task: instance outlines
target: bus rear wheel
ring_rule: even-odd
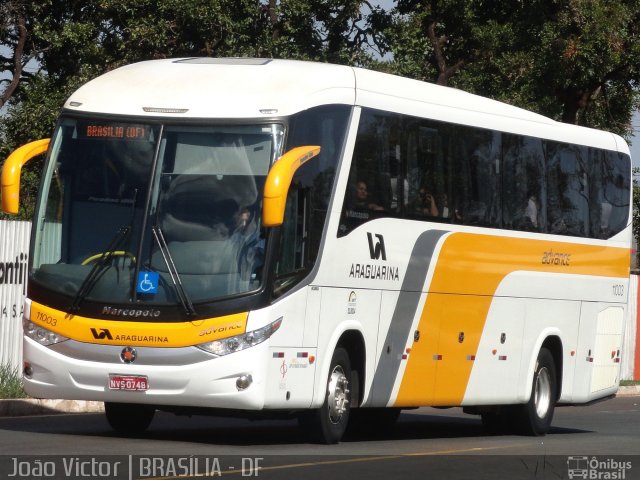
[[[554,358],[550,351],[543,347],[540,351],[536,363],[533,379],[531,393],[529,401],[525,404],[517,406],[515,413],[515,419],[520,432],[527,435],[540,436],[544,435],[549,431],[553,417],[557,395],[557,375]]]
[[[148,428],[152,421],[155,413],[155,408],[147,405],[120,403],[105,402],[105,412],[106,418],[110,426],[118,433],[129,435],[142,433]]]
[[[350,359],[345,349],[340,347],[335,350],[332,358],[326,385],[326,390],[324,402],[320,408],[310,412],[303,412],[299,418],[300,425],[304,432],[311,440],[321,443],[333,444],[339,442],[345,433],[348,424],[351,407],[351,395],[352,373]]]

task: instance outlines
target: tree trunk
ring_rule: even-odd
[[[27,33],[25,17],[20,13],[16,13],[16,27],[19,33],[18,43],[15,48],[13,58],[14,58],[13,75],[11,80],[7,88],[0,97],[0,107],[1,109],[13,95],[17,89],[22,75],[23,66],[22,63],[22,58],[27,38]]]

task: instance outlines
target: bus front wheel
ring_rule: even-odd
[[[539,352],[534,373],[530,398],[528,402],[517,407],[516,416],[516,421],[521,432],[528,435],[541,436],[546,434],[550,427],[552,421],[557,395],[557,384],[556,379],[557,373],[553,356],[547,348],[542,348]]]
[[[332,358],[326,385],[324,404],[318,409],[308,412],[304,412],[299,418],[301,427],[304,433],[314,441],[330,444],[338,443],[344,435],[348,424],[351,406],[351,394],[352,375],[350,359],[345,349],[339,347],[335,351]]]
[[[148,428],[152,421],[155,413],[155,408],[147,405],[119,403],[105,402],[105,412],[106,418],[109,424],[116,432],[129,435],[142,433]]]

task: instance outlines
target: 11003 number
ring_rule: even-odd
[[[624,285],[620,284],[616,284],[612,286],[613,291],[612,292],[614,296],[616,296],[620,297],[624,296]]]

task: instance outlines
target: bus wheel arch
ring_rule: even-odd
[[[555,360],[556,356],[552,353],[558,344],[555,340],[549,341],[545,340],[538,352],[530,384],[530,394],[526,403],[514,406],[511,413],[516,427],[519,432],[526,435],[543,436],[548,432],[552,421],[556,403],[560,395],[559,370]]]
[[[322,404],[317,408],[301,412],[299,416],[299,422],[305,436],[313,442],[332,444],[340,441],[346,431],[352,407],[359,405],[362,399],[362,386],[364,381],[365,351],[364,337],[358,330],[348,330],[342,333],[332,352],[331,359],[326,372],[322,373],[320,387],[322,394]]]
[[[563,372],[563,367],[562,340],[556,335],[549,335],[544,341],[541,348],[545,348],[550,352],[553,357],[555,368],[556,390],[556,396],[555,401],[557,402],[561,396],[562,392]]]
[[[365,379],[366,354],[366,350],[364,338],[361,332],[357,330],[347,330],[341,336],[337,343],[335,348],[343,348],[349,356],[352,371],[351,406],[356,407],[360,406],[363,400]]]

